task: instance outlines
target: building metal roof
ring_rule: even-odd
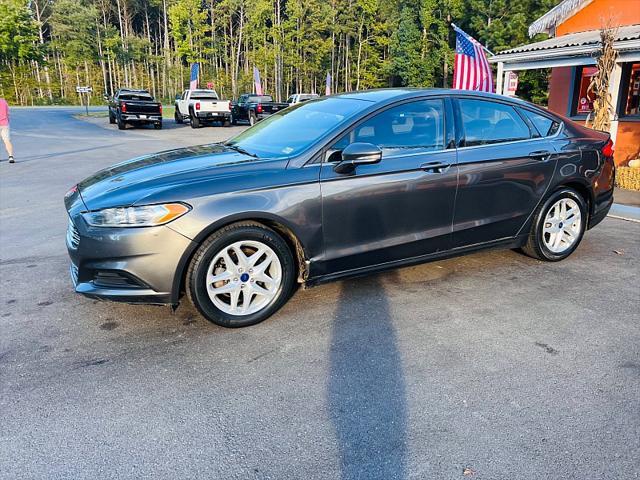
[[[503,51],[488,59],[493,63],[501,61],[517,60],[525,58],[542,58],[550,56],[553,52],[558,53],[565,53],[569,55],[588,55],[600,49],[600,30],[592,30],[583,32],[569,34],[529,44]],[[615,34],[614,48],[620,51],[640,49],[640,24],[620,27],[616,29]]]
[[[532,37],[539,33],[544,33],[553,34],[556,26],[575,14],[593,1],[594,0],[564,0],[532,23],[529,28],[529,36]]]

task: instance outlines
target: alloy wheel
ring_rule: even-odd
[[[555,254],[561,254],[570,249],[579,238],[581,233],[582,225],[581,211],[579,206],[576,201],[570,198],[562,198],[555,202],[548,211],[543,224],[543,241],[547,249]]]
[[[230,315],[243,316],[255,313],[270,305],[281,289],[283,273],[280,260],[272,248],[262,242],[251,240],[236,242],[223,248],[215,255],[208,268],[206,279],[207,292],[214,305],[222,311]]]

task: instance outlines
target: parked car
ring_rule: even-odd
[[[579,245],[584,233],[604,219],[612,204],[614,179],[613,144],[608,134],[594,131],[524,101],[491,94],[456,90],[389,89],[347,93],[303,103],[278,113],[224,143],[185,148],[140,157],[100,171],[72,188],[64,198],[70,219],[67,242],[75,291],[93,298],[177,305],[183,293],[208,320],[229,328],[257,324],[277,311],[293,292],[296,282],[310,286],[333,280],[465,254],[487,248],[519,248],[532,257],[546,261],[565,260]]]
[[[189,120],[192,128],[199,128],[202,124],[216,121],[221,122],[226,126],[230,126],[231,122],[231,102],[227,100],[221,100],[215,90],[185,90],[182,95],[176,97],[174,118],[177,124],[182,124],[185,120]]]
[[[310,100],[314,99],[319,98],[319,94],[306,94],[302,93],[304,94],[294,94],[290,96],[287,100],[288,105],[290,106]]]
[[[259,121],[272,115],[288,107],[288,103],[280,103],[274,102],[272,97],[268,95],[262,95],[244,94],[239,97],[238,102],[232,105],[232,121],[234,125],[241,120],[248,121],[251,126]]]
[[[163,124],[162,121],[162,106],[160,102],[155,101],[152,95],[146,90],[137,90],[125,88],[121,88],[111,97],[107,97],[109,112],[109,122],[113,124],[117,123],[119,129],[124,130],[127,124],[144,125],[149,124],[153,124],[155,129],[161,129]]]

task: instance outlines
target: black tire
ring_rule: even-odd
[[[163,123],[161,122],[159,122],[154,124],[154,129],[159,130],[161,130],[163,127]]]
[[[125,130],[126,128],[126,124],[123,119],[122,119],[120,114],[118,114],[116,118],[117,122],[118,129],[121,130]]]
[[[201,123],[199,119],[194,113],[192,110],[190,113],[190,121],[191,127],[195,129],[201,127]]]
[[[256,124],[257,122],[256,114],[254,112],[250,112],[249,115],[249,124],[252,126]]]
[[[533,222],[526,244],[522,247],[522,251],[529,256],[544,261],[553,262],[563,260],[573,253],[580,243],[582,239],[588,223],[588,207],[584,198],[576,191],[568,187],[564,187],[552,193],[535,211]],[[571,247],[566,250],[559,253],[552,252],[545,244],[543,230],[546,217],[553,205],[563,198],[568,198],[574,200],[577,204],[580,210],[581,218],[580,232]]]
[[[177,125],[178,124],[183,124],[184,120],[182,116],[179,111],[178,107],[176,106],[174,114],[174,119]]]
[[[293,256],[286,242],[274,231],[260,224],[253,222],[239,222],[225,227],[208,237],[196,252],[191,262],[186,275],[186,292],[189,299],[198,311],[208,320],[222,327],[235,328],[253,325],[263,321],[273,314],[284,305],[292,293],[296,276],[296,270]],[[242,240],[252,240],[261,242],[269,246],[277,255],[282,267],[282,282],[276,296],[262,309],[250,315],[231,315],[221,310],[214,305],[208,294],[205,280],[209,266],[218,252],[225,247]]]
[[[115,124],[116,122],[116,120],[110,108],[109,110],[109,123],[111,124]]]
[[[231,124],[235,126],[238,123],[235,117],[232,114],[231,119]]]
[[[222,122],[224,127],[230,127],[231,125],[231,121],[227,119]]]

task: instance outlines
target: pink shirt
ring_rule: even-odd
[[[7,103],[5,99],[4,98],[0,98],[0,127],[9,125],[9,108]]]

